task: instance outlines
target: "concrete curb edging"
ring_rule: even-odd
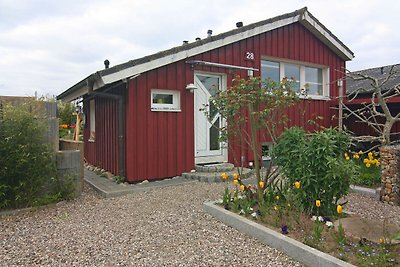
[[[205,211],[225,224],[251,236],[257,239],[264,244],[277,249],[283,252],[294,259],[299,261],[309,266],[315,266],[334,267],[341,266],[346,267],[355,266],[306,245],[298,241],[277,232],[232,212],[228,211],[223,208],[218,206],[213,202],[207,202],[203,204]]]

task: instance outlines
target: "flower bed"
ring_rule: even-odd
[[[301,193],[302,188],[300,182],[297,180],[285,194],[280,190],[276,188],[264,188],[265,184],[261,181],[258,185],[244,185],[240,179],[238,174],[234,175],[233,187],[229,182],[224,173],[221,178],[227,182],[224,192],[223,197],[219,204],[220,209],[226,209],[225,215],[230,214],[234,214],[251,221],[250,225],[257,223],[318,250],[329,254],[332,256],[359,266],[395,266],[400,263],[400,246],[391,244],[391,237],[384,234],[386,229],[382,229],[382,236],[379,241],[375,243],[365,239],[356,239],[346,234],[340,222],[341,218],[345,217],[343,205],[337,204],[335,213],[330,216],[319,216],[318,214],[324,204],[321,200],[317,199],[314,203],[316,210],[316,215],[310,215],[304,212],[296,195]],[[262,197],[263,201],[258,200],[259,192],[263,192]],[[314,266],[314,263],[305,261],[301,258],[300,260],[306,263]],[[335,219],[337,227],[333,227]],[[288,252],[289,256],[295,257]]]

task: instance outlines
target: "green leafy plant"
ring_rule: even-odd
[[[3,116],[0,123],[0,167],[0,188],[2,188],[0,196],[0,208],[13,207],[23,207],[32,205],[34,200],[43,189],[51,183],[51,179],[56,176],[55,159],[49,146],[44,143],[44,139],[46,128],[41,118],[42,114],[35,110],[39,104],[35,102],[32,102],[17,106],[6,105],[3,109]]]
[[[115,182],[119,184],[125,182],[125,178],[121,176],[115,176],[112,178],[116,181]]]
[[[227,122],[226,126],[220,129],[220,141],[228,141],[229,148],[234,149],[238,147],[251,147],[253,154],[254,166],[257,182],[263,181],[266,187],[269,186],[271,178],[274,173],[273,169],[269,168],[264,177],[261,177],[260,164],[262,157],[261,147],[262,142],[275,142],[279,126],[285,125],[288,120],[284,110],[297,102],[299,98],[297,93],[292,88],[293,82],[287,79],[283,79],[280,83],[270,80],[262,81],[260,77],[251,77],[247,79],[243,79],[236,77],[232,82],[232,87],[224,91],[218,90],[215,95],[211,97],[210,102],[204,108],[207,117],[209,117],[207,106],[210,106],[210,110],[218,110],[219,113]],[[258,190],[258,198],[262,200],[262,190]],[[238,162],[244,162],[235,160]]]
[[[35,205],[41,205],[67,198],[68,193],[70,187],[65,185],[61,185],[57,177],[55,160],[55,156],[50,146],[44,142],[47,129],[45,122],[45,117],[43,107],[43,103],[39,101],[31,101],[17,106],[7,105],[3,106],[0,124],[0,209],[11,208],[20,208]]]
[[[305,212],[312,214],[317,214],[317,210],[322,215],[327,215],[334,214],[338,200],[343,196],[347,194],[350,186],[350,179],[355,173],[356,169],[354,163],[345,159],[344,154],[350,147],[350,136],[343,132],[333,129],[326,129],[322,131],[306,135],[305,130],[295,127],[285,131],[280,138],[274,148],[273,152],[276,158],[276,163],[280,166],[289,186],[293,187],[296,182],[301,183],[301,190],[294,190]],[[316,207],[314,204],[316,200],[320,200],[321,207]]]

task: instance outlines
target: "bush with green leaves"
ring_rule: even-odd
[[[336,206],[340,198],[347,194],[349,189],[351,177],[356,173],[356,165],[351,161],[346,160],[344,155],[351,145],[350,136],[344,132],[336,129],[326,129],[317,133],[308,134],[302,129],[295,127],[287,130],[282,134],[273,150],[276,160],[277,165],[281,168],[282,174],[287,178],[287,182],[293,189],[296,181],[302,190],[295,190],[304,211],[310,214],[331,215],[335,213]]]
[[[19,208],[31,206],[41,202],[41,198],[54,198],[60,192],[56,172],[55,157],[49,145],[44,142],[45,132],[47,129],[45,122],[44,115],[40,113],[40,103],[34,101],[16,106],[5,105],[2,110],[0,118],[0,209],[7,208]],[[57,199],[61,198],[62,193]]]

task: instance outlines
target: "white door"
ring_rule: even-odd
[[[211,96],[215,95],[218,90],[224,90],[226,86],[226,83],[222,76],[202,73],[195,73],[195,84],[197,88],[195,91],[195,163],[227,162],[227,149],[219,142],[220,132],[219,130],[225,123],[215,106],[209,101]],[[207,109],[208,113],[208,119],[204,113],[204,109]]]

